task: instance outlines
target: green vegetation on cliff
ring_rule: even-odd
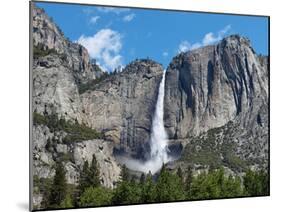
[[[212,169],[217,169],[223,166],[229,167],[232,170],[236,172],[246,172],[248,165],[248,161],[241,159],[236,153],[237,144],[231,140],[232,131],[236,129],[235,128],[230,121],[228,124],[222,127],[210,129],[205,133],[203,133],[199,136],[192,138],[190,138],[190,142],[186,145],[183,151],[181,161],[193,164],[197,164],[209,166]]]
[[[54,54],[59,55],[57,51],[54,49],[49,49],[46,47],[45,47],[40,43],[37,45],[33,45],[33,57],[36,58],[42,57],[46,56],[50,54]]]
[[[63,131],[67,133],[67,134],[63,139],[64,142],[77,142],[85,140],[97,139],[101,139],[103,137],[102,133],[97,132],[96,130],[88,127],[84,124],[79,124],[77,120],[74,122],[69,120],[65,120],[63,117],[59,118],[56,114],[46,115],[42,115],[38,113],[34,112],[33,115],[33,124],[36,125],[45,125],[52,131]]]
[[[93,68],[97,71],[102,73],[101,76],[96,78],[97,79],[90,80],[90,81],[86,83],[82,83],[78,84],[78,88],[79,94],[81,94],[89,90],[95,90],[98,84],[103,81],[107,79],[109,79],[118,73],[117,71],[109,72],[102,72],[102,71],[99,67],[98,65],[93,64]]]

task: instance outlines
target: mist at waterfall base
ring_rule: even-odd
[[[164,105],[165,83],[165,77],[166,71],[164,70],[162,79],[159,86],[157,101],[153,120],[152,125],[152,130],[150,140],[150,156],[149,160],[143,162],[138,160],[133,159],[123,158],[123,162],[129,169],[146,173],[150,172],[153,174],[160,170],[163,164],[173,160],[173,158],[168,155],[169,150],[168,147],[168,139],[167,134],[164,127]]]

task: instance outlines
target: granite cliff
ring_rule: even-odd
[[[224,39],[216,45],[208,46],[177,55],[168,67],[166,76],[165,115],[165,126],[170,138],[176,143],[179,139],[183,145],[187,144],[186,154],[196,154],[189,151],[197,145],[196,151],[199,155],[207,153],[198,149],[211,145],[206,142],[194,142],[198,138],[206,137],[206,131],[213,135],[211,141],[215,147],[213,150],[210,149],[206,152],[218,156],[219,161],[223,162],[227,156],[223,154],[219,150],[222,145],[232,146],[230,149],[232,156],[247,162],[248,165],[258,165],[267,166],[268,152],[268,84],[269,73],[268,66],[268,58],[257,55],[251,46],[249,40],[238,35],[233,35]]]
[[[42,114],[46,112],[50,113],[54,111],[60,115],[65,117],[68,119],[77,119],[80,123],[83,120],[78,89],[77,85],[85,83],[102,75],[103,73],[101,69],[96,65],[92,64],[87,50],[82,46],[76,43],[73,43],[64,37],[63,33],[51,19],[46,14],[42,9],[35,7],[32,11],[32,15],[33,32],[32,36],[33,40],[33,50],[34,54],[33,61],[33,110]]]
[[[188,135],[196,135],[203,131],[213,128],[223,126],[229,121],[239,117],[245,127],[259,114],[259,109],[264,105],[268,105],[268,69],[266,65],[262,64],[260,58],[255,53],[247,39],[237,35],[233,35],[222,40],[218,45],[208,46],[179,55],[174,58],[167,71],[166,90],[165,102],[166,126],[171,137],[175,137],[182,138]]]

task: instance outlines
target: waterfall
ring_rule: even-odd
[[[152,160],[155,160],[160,163],[159,166],[161,167],[164,162],[165,164],[168,160],[168,156],[167,151],[168,150],[167,145],[167,134],[164,127],[164,105],[165,85],[165,80],[166,70],[165,72],[164,70],[162,79],[159,88],[157,100],[156,107],[152,124],[152,130],[150,143],[151,151],[151,156]]]
[[[163,73],[162,79],[159,86],[157,101],[154,113],[152,124],[152,129],[150,139],[150,147],[151,151],[149,160],[143,162],[136,160],[123,158],[123,161],[129,169],[130,169],[147,173],[150,171],[153,174],[161,169],[162,165],[172,160],[168,155],[168,143],[167,134],[164,127],[164,105],[165,85],[165,81],[166,69]]]

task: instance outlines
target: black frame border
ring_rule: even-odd
[[[270,33],[270,15],[259,15],[236,13],[210,12],[206,11],[172,9],[162,8],[141,7],[133,6],[107,5],[92,3],[86,3],[64,2],[50,1],[34,0],[30,0],[29,3],[29,211],[52,211],[59,210],[82,209],[96,208],[115,207],[130,206],[141,205],[145,205],[169,203],[195,202],[201,201],[216,200],[239,199],[249,198],[266,197],[270,197],[270,185],[271,179],[270,171],[271,167],[270,158],[270,142],[271,144],[270,135],[270,118],[271,114],[270,107],[270,99],[271,101],[270,92]],[[165,201],[161,202],[145,203],[135,203],[131,204],[111,205],[95,206],[81,207],[61,208],[39,209],[33,209],[32,196],[33,198],[33,158],[32,149],[33,151],[32,132],[33,121],[32,112],[32,83],[33,49],[33,42],[32,35],[33,31],[32,20],[32,15],[33,3],[38,3],[61,4],[72,5],[91,6],[104,7],[136,9],[141,9],[163,11],[181,12],[192,13],[208,14],[225,15],[246,16],[251,17],[258,17],[267,18],[268,26],[268,55],[267,53],[268,61],[268,174],[269,178],[268,183],[269,193],[268,195],[246,196],[219,198],[200,199],[192,200]]]

